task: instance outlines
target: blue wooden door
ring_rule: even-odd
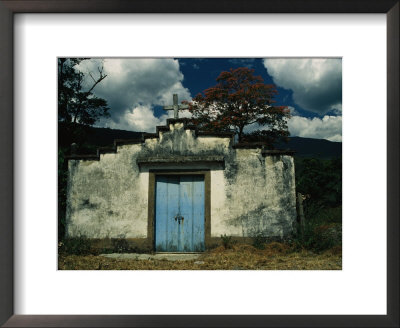
[[[180,176],[174,175],[168,176],[156,176],[155,222],[155,243],[156,251],[167,252],[193,252],[204,251],[204,177],[200,175],[184,175]]]

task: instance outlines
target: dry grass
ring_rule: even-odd
[[[232,249],[226,249],[222,246],[202,254],[199,259],[188,261],[146,260],[124,259],[114,259],[91,255],[86,256],[68,255],[59,255],[59,269],[62,270],[341,270],[342,266],[342,257],[341,247],[337,247],[318,255],[308,251],[293,252],[287,245],[279,243],[270,243],[262,250],[257,249],[249,245],[234,245]]]

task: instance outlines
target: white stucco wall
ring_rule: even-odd
[[[218,155],[224,157],[225,165],[201,163],[197,164],[187,163],[183,166],[178,164],[167,165],[169,169],[208,169],[211,173],[211,237],[219,237],[223,234],[235,236],[253,236],[260,233],[267,236],[283,236],[291,230],[296,217],[295,198],[294,163],[290,155],[263,155],[260,149],[233,149],[231,137],[195,136],[194,130],[185,130],[182,123],[170,124],[170,131],[160,132],[159,138],[146,139],[144,143],[140,144],[118,146],[116,153],[102,154],[99,160],[69,160],[69,174],[67,202],[67,236],[86,236],[90,238],[147,238],[148,207],[149,167],[138,167],[137,158],[155,157],[192,156],[207,156]],[[167,166],[158,164],[157,170]]]
[[[107,154],[101,155],[100,161],[69,160],[68,200],[67,205],[67,236],[77,236],[81,235],[94,238],[118,237],[133,238],[147,238],[148,176],[147,172],[140,173],[132,164],[131,159],[132,155],[140,149],[140,145],[119,146],[117,154]]]
[[[282,237],[291,231],[296,215],[296,211],[294,163],[292,156],[285,155],[263,156],[260,149],[236,149],[237,173],[230,179],[225,177],[222,171],[212,172],[212,218],[211,233],[212,237],[218,237],[223,234],[235,236],[254,236],[260,234],[268,236],[277,236]]]

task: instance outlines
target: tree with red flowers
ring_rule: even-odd
[[[274,106],[275,101],[274,97],[277,93],[275,86],[271,84],[265,84],[261,76],[254,76],[254,70],[243,67],[222,72],[216,80],[218,84],[205,90],[193,98],[192,102],[189,102],[189,110],[192,114],[192,122],[197,125],[200,130],[205,131],[234,131],[238,136],[239,142],[253,140],[262,140],[271,145],[280,138],[288,136],[287,119],[290,118],[290,112],[286,106]],[[259,129],[249,134],[245,134],[244,127],[254,124]]]

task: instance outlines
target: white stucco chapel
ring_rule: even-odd
[[[296,221],[295,177],[293,152],[267,149],[263,143],[237,143],[231,132],[200,132],[184,118],[169,118],[164,126],[158,126],[155,133],[143,133],[141,138],[129,140],[115,140],[113,148],[99,148],[96,155],[79,155],[71,154],[68,158],[68,175],[66,229],[66,237],[85,237],[102,242],[114,238],[124,238],[135,248],[146,251],[169,252],[199,252],[221,244],[221,234],[242,241],[260,235],[267,237],[284,237],[293,231]]]

